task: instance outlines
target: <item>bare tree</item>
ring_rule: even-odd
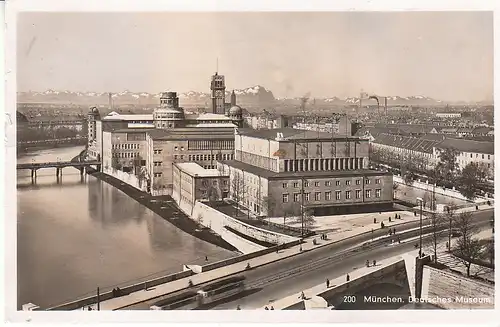
[[[467,276],[470,277],[470,272],[472,263],[476,262],[481,256],[483,251],[483,247],[478,239],[474,239],[470,237],[460,237],[457,243],[457,247],[455,251],[458,259],[463,263],[467,270]]]
[[[266,212],[268,217],[272,217],[274,214],[277,203],[273,196],[264,196],[263,198],[262,196],[262,201],[261,206],[264,212]]]
[[[454,222],[456,211],[456,206],[455,204],[450,202],[447,206],[447,209],[445,215],[445,219],[447,220],[448,224],[448,250],[451,251],[451,244],[452,230]]]
[[[231,175],[230,186],[231,194],[233,199],[236,203],[236,213],[241,207],[241,202],[244,197],[244,184],[243,179],[239,171],[233,170]]]
[[[316,222],[311,209],[305,209],[303,213],[304,217],[303,218],[303,223],[306,230],[308,230],[315,225]]]
[[[442,229],[446,222],[443,216],[438,214],[434,212],[432,212],[430,217],[431,223],[432,240],[433,244],[434,258],[434,262],[437,263],[437,254],[438,242],[440,238],[443,234],[444,232]]]
[[[202,225],[203,221],[203,219],[204,219],[202,214],[200,212],[196,218],[196,220],[198,224]]]
[[[472,238],[473,233],[477,230],[473,223],[473,215],[469,212],[461,212],[455,219],[455,227],[458,231],[459,237],[456,248],[455,247],[454,251],[460,261],[463,263],[467,270],[467,276],[470,276],[470,269],[473,262],[480,258],[482,251],[482,246],[478,240]]]

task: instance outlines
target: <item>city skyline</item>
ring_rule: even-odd
[[[17,44],[18,92],[52,90],[64,90],[86,92],[120,92],[124,91],[158,93],[165,90],[207,92],[209,87],[209,77],[217,70],[226,77],[228,89],[242,89],[255,85],[260,85],[272,91],[276,98],[299,97],[310,91],[312,97],[357,97],[361,89],[372,94],[402,97],[420,95],[447,101],[493,101],[493,27],[492,12],[395,12],[261,13],[171,13],[24,13],[19,15]],[[166,29],[172,30],[161,35],[152,32]]]

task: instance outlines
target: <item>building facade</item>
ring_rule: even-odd
[[[156,195],[161,194],[171,194],[173,186],[173,165],[177,163],[185,163],[190,162],[195,163],[206,169],[215,169],[217,165],[217,160],[232,160],[234,153],[234,128],[199,127],[168,130],[157,130],[151,131],[146,134],[146,165],[149,177],[151,181],[151,192]]]
[[[205,169],[196,163],[188,162],[186,163],[174,163],[172,167],[172,179],[173,183],[172,190],[172,197],[178,203],[185,202],[192,208],[197,200],[202,202],[211,201],[220,201],[229,196],[229,176],[221,174],[220,170],[214,169]]]
[[[295,214],[304,208],[309,209],[316,215],[321,215],[378,210],[392,207],[392,174],[368,169],[368,140],[355,137],[299,130],[290,128],[269,131],[235,130],[235,160],[221,162],[221,169],[230,173],[231,197],[258,215],[281,216]]]

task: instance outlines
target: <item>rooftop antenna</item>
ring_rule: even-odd
[[[216,76],[218,73],[218,56],[216,59]]]

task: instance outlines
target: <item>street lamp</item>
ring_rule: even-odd
[[[419,197],[417,197],[417,202],[419,202],[420,206],[420,226],[419,228],[420,230],[419,235],[420,233],[419,240],[419,257],[423,256],[422,255],[422,209],[423,199]]]

